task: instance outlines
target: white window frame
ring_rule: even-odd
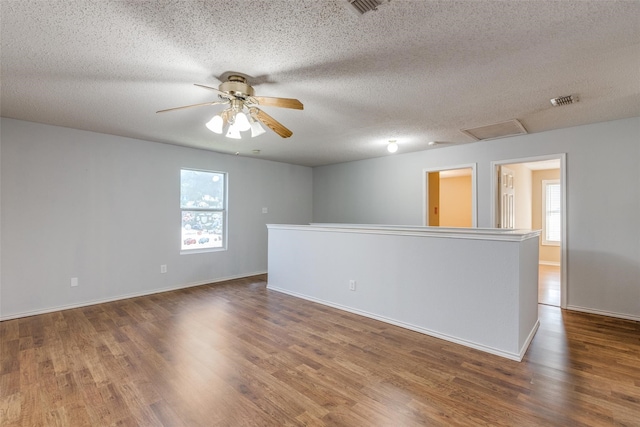
[[[559,179],[555,179],[551,180],[542,180],[542,222],[542,245],[549,246],[561,246],[561,240],[548,240],[548,220],[547,199],[548,187],[551,185],[557,185],[559,190],[562,191]],[[562,217],[561,206],[562,198],[560,194],[558,205],[559,205],[558,216],[559,226],[562,227]],[[560,228],[559,233],[562,237],[562,231]]]
[[[180,193],[179,197],[180,219],[180,227],[181,231],[180,236],[180,254],[190,254],[212,252],[223,251],[227,251],[228,223],[228,173],[220,171],[207,170],[191,168],[180,168]],[[224,180],[223,187],[223,204],[222,208],[197,207],[198,206],[187,207],[183,207],[181,202],[182,192],[182,171],[192,171],[216,174],[222,175]],[[183,248],[182,222],[183,218],[183,214],[185,211],[208,212],[222,212],[222,243],[220,247],[200,248],[196,246],[192,248]]]

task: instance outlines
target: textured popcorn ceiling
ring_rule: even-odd
[[[306,165],[319,165],[388,155],[385,149],[388,140],[397,139],[401,153],[475,142],[458,130],[518,119],[530,133],[640,115],[640,1],[516,1],[394,0],[375,11],[358,17],[344,0],[111,1],[107,0],[1,0],[1,115],[6,117],[249,156],[257,149],[261,158]],[[216,77],[231,69],[256,77],[256,95],[299,98],[305,105],[304,112],[267,107],[263,109],[294,132],[290,139],[282,139],[272,132],[237,142],[212,133],[204,125],[222,106],[209,106],[156,115],[156,110],[215,100],[216,95],[192,84],[219,85]],[[552,108],[550,98],[577,93],[580,103]],[[432,140],[446,142],[432,147],[427,145]]]

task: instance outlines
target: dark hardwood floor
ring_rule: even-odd
[[[640,426],[640,323],[566,311],[540,304],[541,325],[523,362],[519,363],[366,318],[266,290],[262,276],[8,321],[0,322],[0,426],[18,426],[338,426],[608,426]]]

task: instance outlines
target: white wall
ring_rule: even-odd
[[[522,136],[315,168],[313,172],[308,168],[26,122],[3,118],[0,124],[0,248],[0,318],[127,296],[266,271],[266,223],[334,222],[421,225],[423,212],[423,170],[458,164],[478,163],[478,227],[491,227],[491,162],[567,152],[568,278],[568,307],[640,319],[640,117]],[[179,256],[179,169],[185,167],[229,171],[230,195],[229,251]],[[168,274],[159,275],[159,264],[168,264]],[[80,286],[71,289],[70,277],[78,277]],[[610,181],[600,179],[603,169],[611,175]],[[270,208],[267,215],[260,213],[263,206]]]
[[[640,117],[632,118],[515,137],[410,153],[315,168],[313,175],[313,222],[399,224],[422,225],[423,187],[423,170],[455,164],[478,163],[478,227],[491,227],[491,162],[567,152],[567,189],[568,307],[640,320]],[[611,176],[609,180],[600,179],[604,170]]]
[[[396,228],[392,227],[351,227],[342,224],[302,226],[269,225],[269,288],[455,342],[515,360],[521,360],[538,326],[538,302],[537,281],[538,259],[538,233],[481,233],[437,227]],[[350,291],[350,280],[356,281]]]
[[[83,131],[2,118],[1,124],[1,232],[0,319],[167,289],[266,272],[267,268],[267,223],[303,224],[312,221],[312,172],[310,168]],[[180,255],[179,170],[184,167],[229,172],[229,234],[227,251],[197,254]],[[79,287],[70,288],[70,277],[79,277]],[[160,264],[168,265],[168,274],[160,274]],[[262,215],[262,207],[268,207],[270,213]]]

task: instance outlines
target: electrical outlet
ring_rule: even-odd
[[[356,289],[356,281],[354,280],[350,280],[349,283],[349,288],[351,291],[355,291]]]
[[[269,213],[268,212],[268,208],[267,207],[263,207],[262,209],[262,213],[265,214]]]
[[[78,278],[77,277],[73,277],[71,278],[71,282],[70,286],[73,287],[77,287],[79,285],[78,280]]]
[[[167,265],[161,265],[160,268],[160,273],[163,274],[167,273]]]

